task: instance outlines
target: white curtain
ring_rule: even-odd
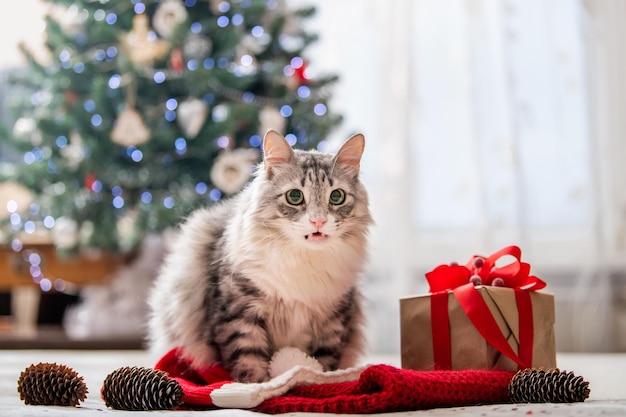
[[[335,90],[334,107],[347,117],[332,141],[339,142],[355,131],[365,132],[367,143],[362,175],[370,191],[372,209],[377,225],[372,232],[372,263],[365,287],[370,297],[370,326],[374,350],[398,350],[397,298],[426,290],[424,272],[449,261],[465,262],[472,254],[489,254],[506,245],[518,245],[535,273],[545,279],[557,297],[561,350],[611,350],[616,344],[610,294],[615,274],[626,264],[624,220],[626,213],[626,144],[623,118],[625,91],[626,4],[618,0],[317,0],[318,16],[308,27],[322,35],[311,54],[313,72],[338,72],[342,80]],[[312,4],[305,0],[290,0],[291,4]]]

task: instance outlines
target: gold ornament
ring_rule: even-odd
[[[143,14],[138,14],[133,19],[132,31],[125,35],[122,41],[122,45],[126,53],[132,62],[139,65],[149,66],[154,64],[154,62],[164,58],[169,50],[170,46],[167,42],[157,38],[153,33],[151,37],[149,22],[147,15]]]
[[[119,114],[114,127],[111,133],[111,140],[120,145],[128,147],[133,146],[137,146],[148,141],[150,138],[151,132],[145,124],[141,115],[134,107],[128,106]]]

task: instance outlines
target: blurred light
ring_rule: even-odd
[[[208,189],[208,188],[205,182],[200,182],[196,184],[195,191],[197,194],[202,195],[206,193]]]
[[[145,5],[142,3],[136,3],[134,7],[134,12],[137,14],[141,14],[145,12]]]
[[[314,113],[319,116],[325,115],[327,111],[327,107],[323,103],[319,103],[314,106]]]
[[[153,77],[155,83],[160,84],[164,82],[166,78],[164,73],[161,71],[156,71]]]
[[[166,101],[166,108],[169,110],[174,110],[177,108],[178,104],[177,100],[173,98],[171,98]]]
[[[145,204],[149,204],[152,200],[152,195],[150,192],[146,191],[144,191],[141,195],[141,201]]]
[[[311,92],[309,87],[305,86],[301,86],[297,89],[297,93],[300,98],[305,99],[310,97]]]
[[[30,274],[33,278],[37,278],[39,277],[44,278],[40,276],[42,275],[41,269],[40,267],[35,265],[31,265],[29,269]]]
[[[70,52],[66,50],[64,50],[59,53],[59,60],[62,62],[66,62],[70,60]]]
[[[217,146],[224,149],[228,148],[228,147],[230,143],[230,138],[227,136],[220,136],[217,140]]]
[[[218,68],[224,69],[224,68],[228,67],[229,62],[227,58],[223,57],[222,57],[218,59],[217,64]]]
[[[218,9],[221,13],[225,13],[229,11],[230,9],[230,5],[228,2],[224,1],[223,1],[218,4]]]
[[[103,186],[101,182],[99,180],[95,180],[92,184],[91,187],[92,191],[97,193],[102,191]]]
[[[199,64],[197,60],[195,59],[191,59],[187,62],[187,66],[188,70],[193,71],[197,70],[199,66]]]
[[[170,209],[174,207],[175,203],[173,197],[169,196],[164,199],[163,204],[167,209]]]
[[[202,24],[198,22],[195,22],[191,24],[190,29],[191,32],[196,34],[201,32],[202,30]]]
[[[100,49],[97,49],[94,54],[94,58],[99,61],[101,61],[105,59],[106,57],[106,53],[104,50]]]
[[[165,120],[169,122],[173,122],[176,118],[176,112],[172,111],[173,110],[169,110],[165,112],[164,116]]]
[[[290,145],[293,146],[295,145],[297,141],[297,137],[293,134],[287,134],[285,137],[285,138]]]
[[[74,66],[74,72],[78,74],[83,73],[85,68],[84,63],[80,62],[77,62]]]
[[[185,6],[187,7],[191,7],[195,6],[196,2],[196,0],[185,0]]]
[[[110,77],[108,84],[110,89],[117,89],[121,84],[121,77],[119,74],[115,74]]]
[[[41,263],[41,257],[39,254],[35,253],[31,253],[28,258],[29,263],[34,266],[39,266]]]
[[[116,23],[117,21],[117,16],[116,14],[111,12],[106,15],[106,22],[110,25],[112,25]]]
[[[57,147],[62,148],[66,146],[67,144],[67,138],[64,136],[58,136],[56,139],[56,143]]]
[[[94,16],[94,20],[98,21],[102,21],[106,17],[106,13],[103,9],[99,9],[95,11],[93,15]]]
[[[60,279],[56,279],[54,282],[54,286],[55,290],[59,292],[63,292],[65,290],[66,286],[66,284],[64,280]]]
[[[7,211],[11,213],[15,212],[17,210],[18,206],[16,201],[14,200],[9,200],[6,204]]]
[[[253,63],[253,59],[251,55],[246,54],[242,56],[240,60],[242,66],[249,66]]]
[[[106,53],[109,58],[114,58],[117,54],[117,49],[115,46],[111,46],[107,48]]]
[[[112,195],[115,196],[121,196],[123,192],[122,188],[119,186],[114,186],[111,191]]]
[[[262,144],[262,140],[260,136],[258,135],[254,135],[249,138],[249,144],[254,147],[258,147]]]
[[[262,26],[260,26],[256,25],[258,26],[253,27],[251,31],[251,34],[255,37],[260,37],[264,34],[264,30]]]
[[[221,191],[215,188],[213,188],[209,193],[209,197],[212,201],[216,201],[220,200],[222,195]]]
[[[288,105],[283,105],[280,109],[280,114],[284,117],[288,117],[292,115],[293,111],[292,107]]]
[[[27,221],[24,225],[24,231],[29,234],[31,234],[35,232],[36,230],[36,226],[34,222],[32,221]]]
[[[65,69],[69,69],[72,65],[71,61],[67,60],[68,61],[63,61],[61,64],[61,66]]]
[[[185,139],[181,137],[175,140],[174,145],[178,153],[183,153],[186,151],[187,147],[187,143]]]
[[[42,291],[47,292],[51,290],[52,288],[52,284],[50,280],[46,278],[43,278],[40,282],[39,284]]]
[[[96,107],[96,105],[94,101],[90,99],[87,99],[83,104],[83,109],[84,107],[85,111],[90,112],[90,113],[94,111]]]
[[[214,67],[215,63],[215,61],[211,58],[206,58],[203,62],[203,67],[206,69],[211,69]]]
[[[236,26],[238,26],[242,24],[244,20],[243,15],[242,15],[238,13],[236,14],[234,14],[231,19],[231,23]]]
[[[102,123],[102,117],[98,114],[96,114],[92,116],[91,120],[91,124],[95,127],[99,127]]]
[[[302,66],[304,63],[303,59],[301,57],[297,56],[292,58],[290,63],[292,67],[297,69],[298,68],[302,67]]]
[[[36,203],[32,203],[29,207],[29,212],[33,215],[38,215],[38,214],[40,210],[40,206]]]
[[[248,91],[243,93],[242,98],[244,102],[249,103],[253,102],[254,100],[255,95],[252,93]]]
[[[285,65],[283,69],[283,74],[287,76],[291,76],[295,74],[295,71],[293,67],[290,66],[292,65]]]
[[[225,27],[227,26],[229,22],[229,18],[226,16],[219,16],[217,20],[217,25],[220,27]]]
[[[115,208],[122,208],[124,205],[124,200],[122,197],[118,196],[113,199],[112,203]]]
[[[140,162],[143,158],[143,153],[139,150],[135,149],[131,154],[131,159],[135,162]]]
[[[35,156],[32,151],[31,153],[30,151],[25,153],[23,159],[26,164],[29,165],[35,162]]]
[[[55,219],[51,216],[47,216],[43,219],[43,223],[45,227],[49,229],[53,228],[55,223]]]

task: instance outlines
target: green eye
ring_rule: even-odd
[[[286,194],[286,198],[288,203],[294,205],[300,205],[304,200],[304,196],[302,191],[297,189],[291,189],[293,190],[289,190]]]
[[[343,203],[345,200],[345,192],[341,189],[336,189],[331,192],[330,197],[330,203],[335,205],[339,205]]]

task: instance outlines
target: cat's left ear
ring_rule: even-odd
[[[293,150],[285,138],[281,134],[274,130],[268,130],[264,137],[263,143],[264,155],[264,167],[269,177],[273,175],[273,169],[283,164],[291,162],[294,155]]]
[[[354,178],[358,175],[360,167],[360,162],[365,146],[365,140],[363,135],[359,133],[352,136],[343,144],[337,153],[334,158],[336,162],[345,168]]]

